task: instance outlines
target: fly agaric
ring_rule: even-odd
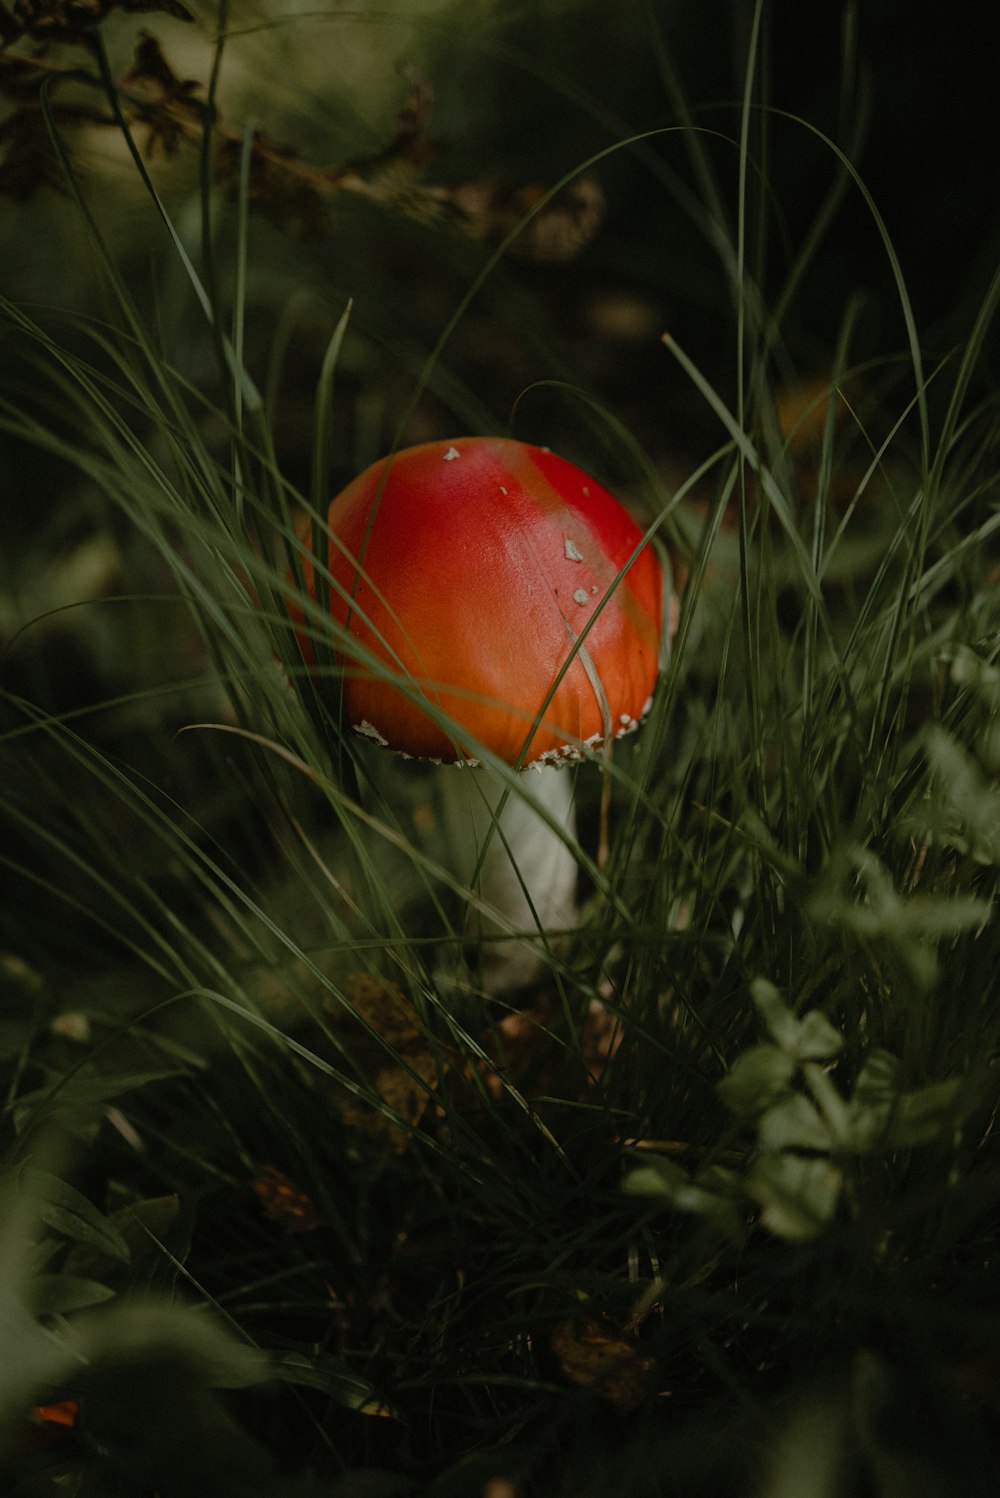
[[[453,765],[443,786],[447,833],[463,849],[490,840],[481,865],[481,892],[498,913],[493,931],[538,934],[573,918],[576,873],[572,787],[558,768],[635,729],[649,708],[660,665],[665,581],[657,555],[622,505],[592,477],[546,449],[507,439],[468,437],[413,446],[371,465],[331,502],[328,512],[330,609],[343,633],[337,642],[345,720],[356,733],[399,754]],[[484,984],[493,991],[520,986],[540,966],[537,949],[525,940],[484,953]],[[475,777],[460,768],[479,766],[483,752],[516,769],[536,767],[543,775],[518,780],[497,823],[496,807],[510,782],[482,768]],[[314,567],[304,558],[306,588],[315,599]],[[471,850],[460,873],[468,881],[478,857]]]

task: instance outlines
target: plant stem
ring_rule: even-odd
[[[439,783],[445,830],[452,868],[465,883],[477,882],[480,894],[496,909],[497,919],[469,911],[467,937],[480,945],[480,977],[485,991],[495,994],[520,988],[535,979],[545,965],[550,933],[564,929],[574,919],[577,864],[573,848],[576,832],[572,774],[558,767],[546,766],[521,773],[516,789],[510,789],[508,781],[489,769],[444,769]],[[524,933],[524,939],[494,940],[510,937],[512,932]]]

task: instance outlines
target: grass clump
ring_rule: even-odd
[[[0,303],[8,371],[0,411],[18,503],[11,519],[2,608],[0,1470],[5,1492],[181,1498],[183,1494],[533,1495],[993,1491],[997,1401],[996,933],[1000,857],[996,412],[986,374],[1000,280],[985,278],[960,340],[940,349],[923,334],[897,246],[854,156],[854,10],[845,6],[838,124],[784,107],[770,7],[737,32],[738,89],[688,99],[654,7],[641,7],[655,111],[624,111],[483,16],[456,44],[450,6],[426,10],[404,37],[441,79],[441,118],[466,143],[477,139],[474,106],[448,94],[446,65],[541,87],[578,146],[561,159],[556,131],[541,182],[440,151],[427,82],[412,73],[397,122],[377,141],[347,86],[325,114],[301,51],[301,92],[249,109],[236,87],[268,30],[349,23],[163,6],[156,40],[128,30],[143,6],[0,8],[7,190],[37,224],[84,244],[87,267],[59,291],[22,271]],[[467,916],[486,897],[455,874],[427,769],[394,763],[343,730],[337,673],[347,641],[295,577],[303,534],[320,554],[328,496],[397,444],[510,424],[591,464],[670,551],[679,605],[669,665],[643,732],[578,775],[580,916],[571,932],[536,934],[541,976],[518,993],[485,994]],[[858,204],[885,273],[868,304],[823,255],[840,215]],[[794,183],[782,174],[805,156],[827,185],[813,218],[792,235]],[[839,319],[819,351],[808,335],[809,288]],[[277,145],[272,132],[316,118],[316,155]]]

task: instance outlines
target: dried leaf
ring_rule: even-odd
[[[0,196],[26,203],[43,185],[62,187],[61,173],[43,117],[38,109],[27,106],[17,109],[0,123]]]
[[[45,78],[49,78],[49,98],[66,81],[70,70],[56,71],[44,65],[41,59],[4,50],[0,54],[0,90],[9,99],[32,105],[37,105],[39,87]],[[11,41],[15,38],[19,29],[15,29],[10,36]]]
[[[179,0],[117,0],[113,7],[130,14],[144,14],[159,12],[181,21],[191,22],[195,19],[193,13]]]
[[[525,1008],[507,1013],[493,1025],[484,1037],[484,1049],[499,1069],[515,1077],[520,1075],[546,1036],[551,1034],[552,1014],[540,1008]]]
[[[440,1048],[429,1044],[416,1008],[396,984],[370,973],[355,973],[347,978],[342,986],[352,1009],[334,1011],[340,1027],[348,1034],[355,1059],[371,1076],[374,1090],[390,1110],[412,1128],[420,1123],[441,1077]],[[393,1154],[403,1154],[409,1145],[410,1131],[376,1107],[346,1092],[337,1101],[343,1122],[377,1140]],[[387,1050],[397,1054],[399,1061],[387,1061]]]
[[[261,130],[254,132],[251,144],[247,192],[250,204],[282,227],[305,238],[315,238],[326,228],[328,201],[336,184],[336,175],[306,163],[292,147],[277,143]],[[234,192],[239,182],[244,144],[242,134],[220,131],[215,161],[216,179]]]
[[[333,1004],[326,1005],[351,1027],[369,1027],[385,1040],[392,1049],[398,1052],[421,1049],[425,1044],[421,1021],[415,1006],[395,983],[370,972],[357,972],[344,979],[343,991],[350,1005],[352,1016],[345,1016],[342,1010],[333,1011]]]
[[[65,186],[62,168],[53,146],[48,127],[38,101],[42,81],[47,82],[51,114],[62,134],[68,126],[112,124],[111,115],[87,105],[64,105],[54,98],[58,89],[78,75],[78,70],[59,64],[50,63],[42,51],[36,56],[25,56],[0,49],[0,93],[15,106],[0,123],[0,195],[21,202],[29,201],[41,187],[50,186],[62,190]]]
[[[437,1062],[431,1054],[408,1056],[407,1064],[384,1067],[374,1077],[374,1087],[382,1101],[400,1118],[412,1127],[418,1125],[427,1109],[432,1091],[438,1086],[440,1078]],[[339,1101],[339,1110],[345,1123],[380,1141],[389,1152],[397,1155],[405,1153],[410,1141],[409,1129],[398,1124],[375,1106],[349,1095]]]
[[[30,1413],[32,1418],[42,1422],[47,1425],[69,1428],[74,1428],[79,1410],[79,1403],[75,1400],[67,1400],[50,1404],[35,1406]]]
[[[382,1069],[377,1075],[375,1081],[376,1089],[385,1103],[410,1124],[417,1125],[427,1108],[431,1093],[439,1084],[439,1073],[436,1059],[430,1052],[408,1057],[408,1070],[402,1066],[392,1066]]]
[[[605,197],[595,178],[584,175],[571,184],[527,222],[510,245],[509,252],[518,257],[539,262],[560,263],[573,257],[597,232],[604,218]],[[542,184],[532,184],[511,190],[489,179],[452,187],[448,199],[457,212],[460,226],[475,239],[499,240],[511,233],[544,197],[547,190]]]
[[[115,11],[132,14],[164,13],[176,19],[191,22],[194,15],[178,0],[14,0],[13,15],[23,31],[35,39],[88,44],[93,29]]]
[[[564,1085],[565,1050],[559,1035],[560,1018],[552,1007],[541,1005],[511,1011],[491,1025],[482,1038],[483,1050],[490,1063],[481,1066],[484,1083],[490,1095],[498,1102],[505,1096],[506,1084],[513,1082],[526,1096],[544,1095],[554,1087]],[[581,1095],[603,1077],[611,1060],[619,1051],[626,1033],[620,1012],[597,998],[589,1003],[579,1034],[579,1047]]]
[[[609,1063],[621,1046],[624,1030],[621,1018],[614,1010],[599,999],[595,998],[590,1001],[580,1036],[580,1056],[586,1068],[588,1081],[595,1085],[603,1077]]]
[[[307,237],[316,237],[326,226],[328,200],[338,191],[348,191],[387,208],[421,220],[439,219],[446,206],[444,190],[422,185],[418,179],[439,148],[425,134],[433,96],[425,81],[414,78],[406,104],[397,116],[391,140],[383,150],[334,168],[321,168],[304,161],[295,148],[275,142],[262,131],[256,132],[252,141],[248,189],[251,203],[273,220]],[[242,135],[221,135],[216,162],[217,177],[232,188],[239,179],[243,145]]]
[[[323,1219],[309,1196],[292,1182],[288,1176],[272,1165],[263,1163],[251,1180],[251,1187],[262,1204],[264,1215],[268,1220],[280,1223],[289,1233],[299,1233],[313,1230],[323,1224]]]
[[[396,117],[392,136],[387,146],[377,153],[351,162],[346,170],[359,176],[376,189],[382,183],[387,194],[398,189],[405,179],[423,171],[438,153],[440,145],[428,136],[428,129],[433,102],[433,92],[429,83],[411,71],[408,78],[411,85],[406,102]]]
[[[550,1337],[550,1347],[565,1378],[577,1386],[594,1388],[601,1398],[624,1413],[636,1409],[649,1390],[655,1364],[653,1359],[640,1354],[634,1341],[630,1339],[607,1318],[587,1317],[561,1322],[553,1330]]]
[[[411,74],[411,91],[395,122],[392,138],[384,151],[353,161],[331,178],[335,185],[368,198],[387,209],[427,223],[448,222],[473,238],[497,242],[507,237],[543,202],[549,189],[538,182],[514,189],[490,179],[448,186],[426,182],[427,169],[443,150],[443,143],[428,135],[433,96],[428,82]],[[509,247],[512,255],[539,262],[558,263],[571,258],[594,236],[603,220],[606,200],[596,178],[584,174],[527,220]]]
[[[79,1402],[74,1399],[33,1406],[29,1412],[30,1427],[24,1435],[24,1446],[26,1450],[34,1452],[47,1450],[69,1438],[77,1424],[79,1413]]]
[[[811,376],[797,384],[786,386],[776,393],[774,403],[779,429],[792,456],[800,457],[819,449],[824,439],[831,403],[836,401],[835,423],[840,426],[847,411],[839,393],[824,376]]]
[[[152,153],[158,146],[168,155],[174,154],[182,140],[192,134],[192,127],[200,130],[204,117],[204,105],[192,95],[202,86],[198,80],[178,78],[168,63],[157,40],[148,33],[142,33],[136,48],[133,66],[122,82],[131,95],[136,121],[147,128],[147,150]]]
[[[433,94],[427,81],[413,75],[407,100],[397,116],[387,146],[375,153],[331,168],[308,163],[295,148],[275,142],[263,131],[255,132],[250,145],[248,192],[250,203],[287,230],[314,238],[326,228],[329,201],[342,191],[365,198],[388,211],[426,223],[450,226],[474,238],[496,242],[511,236],[510,254],[544,263],[560,263],[574,256],[596,233],[604,217],[605,197],[595,178],[583,175],[547,202],[548,187],[539,183],[513,188],[491,179],[449,186],[426,181],[428,168],[444,147],[428,133]],[[132,68],[124,79],[123,103],[134,124],[147,129],[147,150],[173,154],[182,142],[201,140],[206,106],[194,96],[201,83],[176,76],[154,36],[141,34]],[[192,19],[186,7],[173,0],[20,0],[6,29],[0,8],[0,37],[7,43],[25,34],[37,40],[89,44],[95,27],[114,9],[134,14],[162,11],[179,19]],[[54,180],[47,137],[43,141],[36,109],[30,108],[31,124],[4,122],[8,137],[0,181],[0,192],[23,200],[43,181]],[[52,86],[79,75],[79,70],[39,59],[0,55],[0,88],[13,98],[33,99],[27,84],[42,70]],[[244,135],[219,121],[215,127],[217,179],[232,190],[239,185],[245,146]],[[79,117],[104,124],[114,123],[108,116],[80,110]]]

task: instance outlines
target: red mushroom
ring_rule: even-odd
[[[463,765],[478,764],[484,752],[513,767],[560,765],[635,729],[649,708],[660,664],[664,582],[658,557],[622,505],[593,478],[547,450],[508,439],[466,437],[404,449],[364,470],[329,506],[330,611],[358,650],[339,640],[344,716],[355,732],[404,755]],[[496,861],[506,862],[510,896],[495,896],[488,866],[484,865],[483,888],[512,926],[546,927],[550,913],[570,915],[576,866],[568,847],[521,797],[510,794],[502,825],[521,874],[518,880],[500,838],[492,838]],[[539,798],[572,838],[572,797],[563,777],[556,777]],[[543,843],[542,871],[533,871],[523,842],[514,848],[508,820],[527,818]],[[479,833],[495,819],[481,786],[465,799],[464,817],[479,804]],[[305,584],[315,597],[312,565],[304,561]],[[522,879],[535,910],[525,903]]]

